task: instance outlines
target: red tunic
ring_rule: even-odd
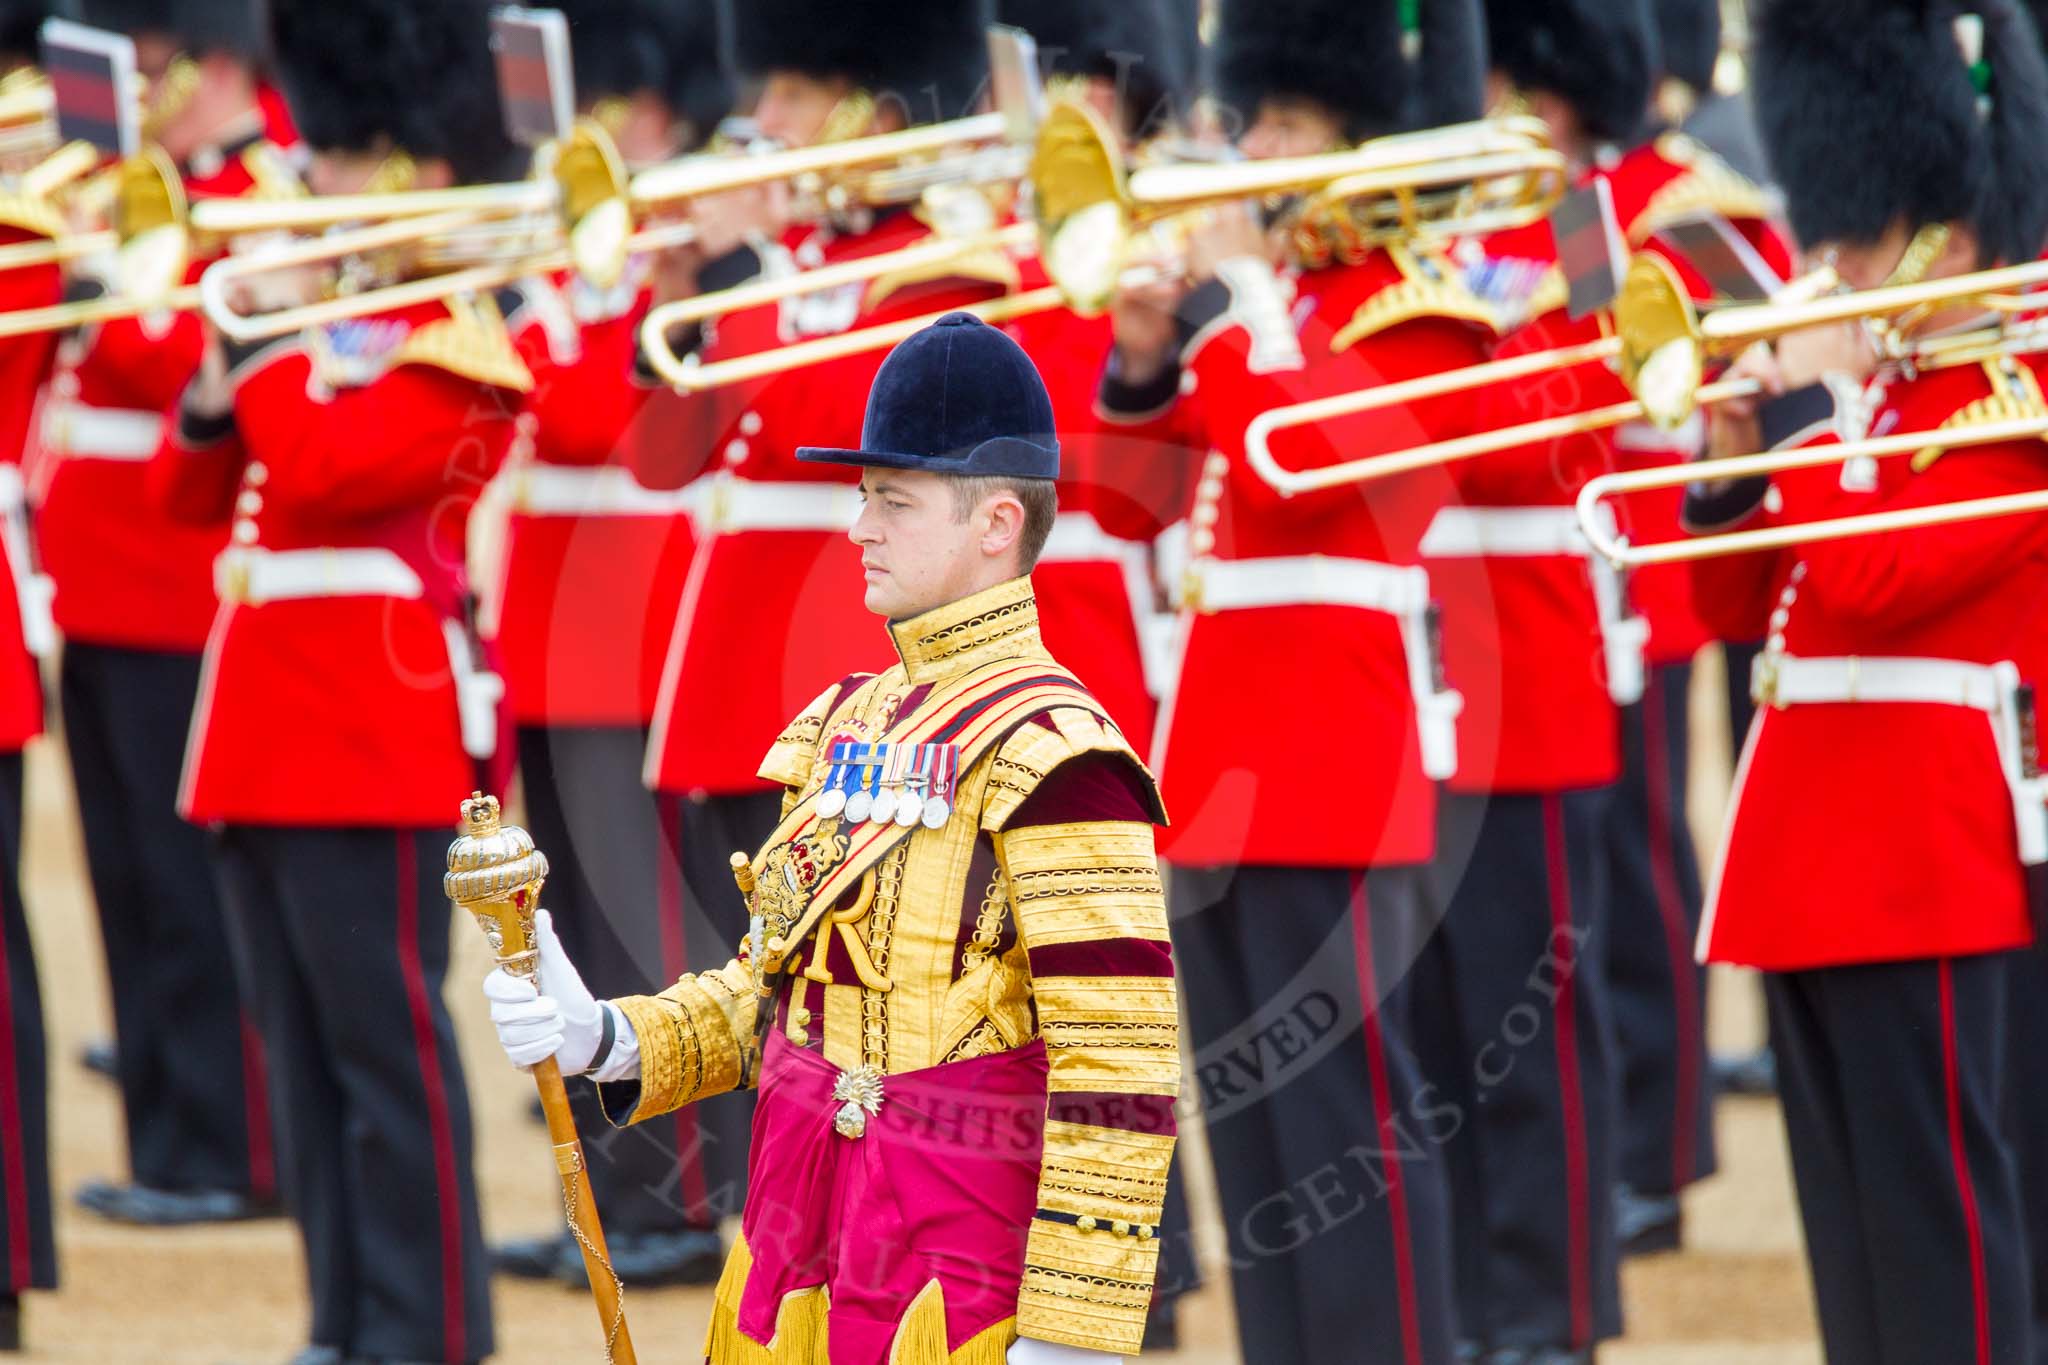
[[[1886,702],[1761,705],[1739,769],[1732,811],[1700,941],[1706,959],[1778,970],[1968,954],[2020,947],[2032,939],[2010,796],[1986,713],[1958,705]],[[1794,657],[1922,657],[1988,664],[2011,660],[2037,685],[2048,675],[2048,516],[2032,513],[1701,562],[1693,568],[1703,603],[1717,624],[1738,625],[1770,616],[1775,644]],[[2040,442],[1951,449],[1918,474],[1909,455],[1878,462],[1871,486],[1846,489],[1836,467],[1796,473],[1776,480],[1783,508],[1757,512],[1747,526],[1874,512],[2040,488],[2048,462]],[[1992,390],[1982,369],[1968,366],[1889,386],[1871,428],[1875,434],[1933,429]]]
[[[216,603],[212,580],[212,559],[228,538],[227,520],[182,525],[169,519],[146,490],[144,470],[162,436],[163,418],[198,368],[203,341],[202,323],[194,312],[111,321],[67,339],[48,399],[40,438],[50,474],[40,501],[38,528],[44,562],[56,584],[55,615],[58,628],[70,639],[112,646],[195,653],[204,645]],[[259,185],[250,158],[277,156],[270,143],[259,141],[205,157],[219,168],[203,179],[187,169],[184,188],[189,199],[244,196]],[[207,262],[194,260],[185,278],[195,281]]]
[[[22,576],[32,572],[25,505],[21,502],[21,461],[39,391],[48,375],[58,340],[53,332],[0,341],[0,462],[8,467],[1,473],[14,506],[0,505],[0,516],[8,520],[0,559],[0,677],[0,752],[17,752],[42,730],[43,702],[40,679],[23,631]],[[0,312],[52,305],[61,298],[61,278],[55,265],[0,272]],[[12,227],[0,228],[0,245],[41,239],[38,234]]]
[[[1140,623],[1152,615],[1148,531],[1112,544],[1114,513],[1105,521],[1101,503],[1118,492],[1104,491],[1089,446],[1097,387],[1113,339],[1109,317],[1088,319],[1062,309],[1019,320],[1006,328],[1029,353],[1047,384],[1062,444],[1059,501],[1062,524],[1032,575],[1038,596],[1042,632],[1049,650],[1077,675],[1141,754],[1151,738],[1155,704],[1147,685]],[[1032,262],[1026,287],[1036,287],[1043,272]]]
[[[495,316],[473,314],[459,327],[446,307],[435,303],[338,330],[337,345],[366,355],[366,368],[331,387],[304,339],[263,352],[240,379],[232,429],[214,441],[173,439],[157,459],[171,505],[189,515],[234,508],[234,552],[277,553],[317,571],[332,555],[289,556],[291,551],[371,552],[417,579],[416,593],[363,590],[252,603],[230,584],[210,633],[180,799],[181,812],[190,820],[321,827],[441,827],[480,778],[463,744],[447,623],[463,610],[465,534],[470,507],[513,441],[521,368]]]
[[[743,794],[771,789],[755,774],[761,752],[829,679],[878,669],[888,661],[865,607],[859,552],[846,535],[857,512],[856,474],[848,468],[796,461],[799,446],[858,448],[869,386],[887,352],[878,350],[697,396],[666,419],[682,463],[665,482],[679,483],[701,471],[693,461],[708,458],[697,554],[691,564],[658,695],[645,777],[656,790],[673,793]],[[945,310],[990,296],[991,285],[947,279],[904,286],[877,301],[860,286],[727,316],[706,339],[703,356],[708,361],[765,351],[792,341]],[[869,232],[846,234],[823,227],[791,233],[796,260],[806,268],[897,249],[928,236],[925,226],[906,211],[884,215]],[[810,522],[799,529],[762,529],[756,515],[764,511]],[[839,502],[800,503],[810,489],[840,488]]]
[[[675,401],[633,382],[636,330],[650,300],[628,297],[623,314],[582,306],[586,291],[568,283],[546,297],[530,290],[528,303],[509,319],[516,344],[536,380],[525,425],[531,437],[505,473],[512,499],[500,579],[487,620],[500,648],[513,718],[523,726],[644,726],[649,723],[696,537],[675,491],[650,491],[637,478],[644,446],[678,438],[663,416]]]
[[[1460,731],[1460,768],[1450,786],[1464,792],[1561,790],[1607,783],[1620,774],[1619,739],[1594,581],[1584,554],[1431,557],[1432,582],[1444,604],[1447,660],[1452,679],[1466,698]],[[1748,188],[1689,138],[1667,136],[1627,152],[1613,166],[1592,171],[1611,186],[1616,215],[1632,246],[1653,250],[1676,262],[1696,296],[1706,296],[1707,284],[1657,237],[1660,226],[1706,207],[1724,211],[1776,271],[1790,268],[1784,241],[1755,215],[1741,216]],[[1639,428],[1591,433],[1485,456],[1456,469],[1461,501],[1466,507],[1570,508],[1586,479],[1615,467],[1663,465],[1684,458],[1684,442]],[[1629,399],[1613,369],[1596,363],[1479,391],[1477,429],[1494,430]],[[1689,658],[1710,636],[1690,610],[1690,591],[1681,571],[1651,568],[1631,577],[1629,595],[1650,626],[1649,660],[1670,663]],[[1502,358],[1593,341],[1609,333],[1603,313],[1572,321],[1560,305],[1506,336],[1495,353]],[[1671,540],[1677,533],[1678,494],[1631,500],[1624,511],[1637,541]],[[1547,222],[1490,238],[1483,246],[1487,257],[1553,264],[1556,250]]]
[[[1398,620],[1383,610],[1305,603],[1186,614],[1182,649],[1152,756],[1175,825],[1162,836],[1161,854],[1183,864],[1378,865],[1426,862],[1434,848],[1434,789],[1420,765],[1414,692]],[[1387,254],[1375,253],[1360,264],[1303,272],[1294,309],[1303,364],[1259,374],[1248,328],[1229,315],[1191,319],[1199,328],[1183,360],[1180,397],[1168,408],[1122,426],[1125,449],[1103,459],[1124,463],[1136,457],[1132,437],[1153,437],[1155,459],[1180,459],[1198,465],[1196,535],[1214,508],[1212,559],[1220,563],[1317,555],[1395,565],[1416,565],[1419,539],[1447,489],[1434,471],[1282,498],[1247,463],[1244,434],[1254,417],[1275,407],[1476,363],[1484,357],[1485,329],[1423,307],[1339,351],[1332,342],[1367,304],[1404,279]],[[1467,433],[1470,403],[1458,397],[1294,429],[1273,437],[1273,454],[1284,468],[1300,470]]]

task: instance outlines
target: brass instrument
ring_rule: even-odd
[[[1595,552],[1620,568],[1670,564],[2007,515],[2048,511],[2048,487],[2017,493],[1960,500],[1956,502],[1823,519],[1807,523],[1713,533],[1659,544],[1631,545],[1602,504],[1611,498],[1705,480],[1755,477],[1864,459],[1892,458],[1936,446],[1948,448],[2048,438],[2048,416],[2031,416],[1778,452],[1763,453],[1603,475],[1590,480],[1579,493],[1576,510],[1580,526]]]
[[[61,330],[153,313],[191,309],[200,302],[197,287],[182,284],[190,253],[190,227],[182,180],[166,155],[151,146],[114,167],[107,234],[89,234],[72,253],[51,255],[67,245],[63,240],[19,244],[24,248],[44,249],[44,257],[12,260],[10,265],[34,264],[112,249],[117,260],[107,295],[93,299],[0,313],[0,339]]]
[[[1808,327],[1859,319],[1868,324],[1882,358],[1922,370],[1972,362],[2040,345],[2032,334],[2016,338],[2003,316],[2031,305],[2024,290],[2048,283],[2048,263],[2036,262],[1897,286],[1841,292],[1834,271],[1824,268],[1791,283],[1768,303],[1718,308],[1702,317],[1669,262],[1649,252],[1633,259],[1614,308],[1615,336],[1270,410],[1257,416],[1246,431],[1247,460],[1264,481],[1284,495],[1361,483],[1641,420],[1675,431],[1699,408],[1758,393],[1748,380],[1702,383],[1707,357],[1733,355],[1753,344]],[[1614,362],[1635,400],[1310,470],[1286,470],[1272,454],[1271,438],[1280,431],[1597,362]],[[1902,325],[1930,309],[1978,301],[2000,316],[1985,326],[1939,337],[1909,338]]]
[[[216,235],[233,237],[367,224],[282,246],[269,245],[226,257],[210,266],[200,280],[201,307],[222,334],[240,342],[254,341],[573,267],[601,288],[618,282],[630,253],[689,240],[685,225],[658,226],[635,233],[623,164],[607,133],[586,119],[561,143],[541,150],[532,179],[509,184],[319,197],[283,201],[217,200],[195,206],[193,226]],[[463,261],[465,239],[471,264],[283,308],[245,314],[237,305],[253,281],[282,272],[377,259],[376,274],[405,274],[410,267]]]
[[[1230,163],[1153,166],[1125,172],[1114,135],[1089,107],[1067,102],[1052,110],[1041,129],[1031,174],[1047,272],[1064,289],[1076,311],[1093,316],[1105,310],[1117,289],[1141,227],[1151,223],[1246,199],[1304,195],[1296,218],[1329,222],[1354,246],[1485,234],[1546,217],[1566,189],[1566,167],[1539,121],[1527,118],[1495,119],[1373,139],[1352,150],[1311,156]]]
[[[1320,156],[1233,164],[1142,168],[1126,176],[1113,134],[1085,105],[1056,105],[1041,128],[1029,173],[1036,224],[961,234],[783,280],[756,284],[659,307],[642,323],[642,350],[654,372],[684,393],[707,390],[892,346],[932,319],[907,319],[710,364],[677,355],[668,337],[679,325],[829,287],[1038,245],[1053,286],[987,301],[966,310],[996,323],[1068,306],[1083,315],[1099,314],[1117,287],[1179,270],[1177,261],[1138,261],[1140,234],[1179,215],[1246,197],[1312,191],[1317,210],[1346,213],[1358,244],[1491,231],[1545,216],[1565,187],[1565,161],[1544,143],[1541,124],[1527,119],[1489,121],[1379,139],[1351,151]]]

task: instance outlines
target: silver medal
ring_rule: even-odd
[[[845,791],[837,787],[825,789],[819,796],[816,809],[819,817],[829,819],[836,818],[844,812],[848,805],[848,797]]]
[[[844,812],[845,819],[851,824],[862,824],[868,819],[874,798],[864,788],[857,791],[847,800]]]
[[[923,804],[919,799],[917,791],[913,790],[905,793],[894,814],[894,824],[906,829],[915,827],[920,821],[923,813]]]
[[[935,795],[928,798],[924,803],[922,813],[922,822],[926,828],[936,830],[943,828],[950,816],[949,804],[939,796]]]
[[[899,799],[899,793],[893,787],[884,787],[873,799],[868,817],[878,825],[893,822]]]

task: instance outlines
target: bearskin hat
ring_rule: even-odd
[[[1587,133],[1597,140],[1628,144],[1637,138],[1645,122],[1656,76],[1662,69],[1648,0],[1485,0],[1492,67],[1505,73],[1519,88],[1551,92],[1569,102]]]
[[[1662,72],[1703,94],[1711,89],[1721,43],[1721,15],[1718,0],[1653,0]]]
[[[1182,0],[1128,0],[1109,6],[1097,0],[998,0],[997,21],[1025,30],[1036,40],[1041,67],[1047,76],[1100,77],[1117,82],[1131,126],[1138,127],[1184,101],[1189,83],[1188,52],[1174,26],[1181,22]]]
[[[986,29],[994,14],[988,0],[736,0],[731,11],[737,67],[752,78],[780,69],[822,78],[845,77],[881,99],[893,102],[915,123],[945,121],[972,113],[986,87],[988,68]]]
[[[1769,0],[1756,16],[1752,71],[1758,130],[1797,236],[1803,243],[1877,241],[1895,222],[1914,227],[1960,219],[1974,226],[1985,262],[2033,260],[2048,234],[2048,171],[2040,151],[2048,142],[2048,74],[2033,23],[2015,0],[1974,0],[1967,10],[1981,23],[1982,61],[1974,70],[1960,43],[1957,20],[1963,9],[1942,0],[1834,0],[1824,7],[1803,0]]]
[[[372,150],[392,144],[420,159],[446,159],[462,182],[495,181],[520,174],[521,157],[504,133],[484,0],[271,0],[272,29],[279,74],[293,118],[305,142],[315,150]]]
[[[735,94],[718,5],[712,0],[556,0],[569,21],[577,95],[585,104],[607,96],[628,97],[643,90],[659,94],[690,122],[701,139],[731,110]]]
[[[33,59],[39,51],[40,28],[44,20],[52,15],[49,0],[0,0],[0,53]]]
[[[1248,120],[1264,98],[1309,98],[1338,114],[1354,137],[1476,119],[1483,103],[1483,26],[1476,0],[1420,0],[1417,9],[1419,48],[1404,30],[1398,0],[1222,0],[1213,53],[1216,94]]]
[[[252,62],[261,59],[265,52],[264,29],[259,0],[82,0],[78,7],[82,21],[95,27],[131,35],[157,33],[173,38],[190,53],[227,52]]]

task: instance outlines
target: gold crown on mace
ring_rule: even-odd
[[[524,828],[501,823],[500,805],[495,797],[478,792],[462,803],[462,834],[449,845],[444,889],[449,899],[459,905],[505,900],[521,890],[543,883],[549,873],[548,861]]]

